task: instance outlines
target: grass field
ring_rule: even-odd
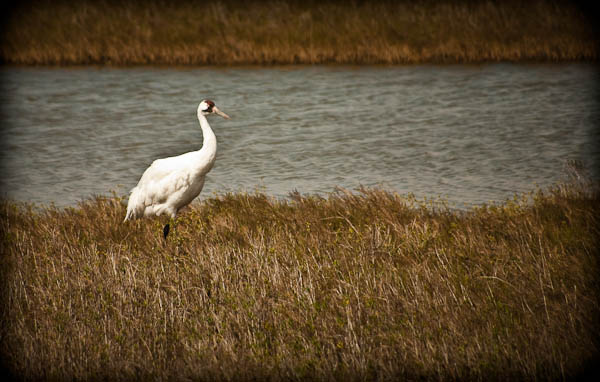
[[[597,35],[593,27],[594,17],[584,8],[578,7],[567,1],[538,0],[530,1],[358,1],[340,2],[308,0],[300,1],[169,1],[56,1],[33,0],[12,7],[5,15],[0,38],[0,61],[10,64],[41,65],[75,65],[98,64],[125,65],[154,64],[181,65],[230,64],[304,64],[327,63],[362,64],[443,63],[497,61],[532,61],[596,60],[598,56]]]
[[[598,358],[599,278],[598,241],[600,226],[600,200],[596,187],[563,185],[497,205],[487,205],[467,211],[454,211],[437,202],[420,201],[381,190],[341,191],[324,198],[294,194],[287,200],[274,200],[262,194],[230,194],[206,199],[183,212],[167,243],[163,243],[160,219],[122,223],[126,206],[121,198],[97,198],[63,210],[50,207],[41,209],[5,201],[0,204],[2,243],[2,324],[0,346],[6,367],[21,378],[58,380],[157,380],[190,378],[194,380],[387,380],[397,378],[501,379],[506,378],[553,380],[573,377]]]

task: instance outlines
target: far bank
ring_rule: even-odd
[[[131,1],[123,3],[109,2],[48,2],[34,1],[12,8],[5,17],[0,46],[0,60],[6,64],[33,65],[165,65],[326,64],[389,64],[515,61],[549,61],[597,60],[598,51],[591,19],[585,9],[568,2],[545,1],[521,2],[361,2],[343,3],[324,1],[281,1],[249,2],[231,1],[206,3],[188,1],[172,3]]]

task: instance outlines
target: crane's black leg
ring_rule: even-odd
[[[166,241],[170,228],[170,224],[168,223],[164,226],[163,233],[164,238]]]

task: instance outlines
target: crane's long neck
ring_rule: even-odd
[[[202,131],[203,135],[203,144],[202,149],[207,149],[216,151],[216,137],[209,124],[205,116],[200,112],[198,112],[198,117]]]
[[[201,156],[202,163],[200,164],[202,168],[198,170],[202,173],[209,172],[214,163],[216,156],[217,144],[216,137],[209,124],[205,116],[198,110],[198,117],[202,131],[203,135],[203,144],[202,148],[198,152]]]

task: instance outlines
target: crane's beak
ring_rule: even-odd
[[[213,112],[221,116],[226,119],[230,119],[230,117],[228,115],[221,111],[215,106],[214,105],[213,110],[212,108]]]

